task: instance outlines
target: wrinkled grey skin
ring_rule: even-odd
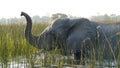
[[[103,54],[102,54],[103,56],[109,52],[103,52],[106,51],[109,47],[110,49],[109,45],[113,45],[111,46],[113,50],[114,51],[115,51],[114,48],[116,48],[116,42],[115,40],[117,36],[116,37],[116,33],[120,31],[120,23],[108,24],[101,23],[89,21],[89,20],[84,18],[78,19],[71,19],[67,18],[63,19],[58,19],[54,20],[52,24],[47,27],[40,35],[41,36],[33,36],[31,32],[32,26],[32,21],[29,15],[24,12],[21,12],[21,16],[25,16],[25,17],[27,21],[27,25],[25,31],[25,36],[28,42],[34,46],[40,49],[49,50],[53,49],[57,47],[57,48],[61,49],[62,54],[69,54],[74,53],[74,59],[77,60],[81,60],[81,57],[84,62],[84,57],[87,56],[89,51],[95,50],[95,51],[96,58],[99,52],[98,47],[102,48]],[[78,63],[76,64],[83,63],[79,61],[74,63]],[[112,42],[112,44],[109,44],[108,41]]]

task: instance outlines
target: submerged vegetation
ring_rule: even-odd
[[[39,50],[36,48],[30,45],[26,40],[24,36],[24,30],[26,25],[27,24],[23,23],[17,22],[19,23],[7,24],[1,24],[0,27],[0,63],[2,68],[6,68],[8,67],[10,63],[8,62],[12,62],[15,61],[15,63],[22,63],[20,62],[24,63],[23,61],[27,62],[26,67],[29,64],[31,67],[32,68],[37,64],[39,65],[39,64],[43,66],[56,65],[60,68],[61,68],[61,66],[66,64],[68,65],[69,63],[72,67],[73,64],[71,58],[72,58],[71,56],[67,56],[67,58],[61,55],[59,49],[55,49],[50,51],[45,51],[41,52],[41,50]],[[91,62],[92,65],[96,65],[98,61],[99,62],[102,64],[101,60],[102,61],[106,62],[107,61],[103,60],[101,54],[102,56],[102,49],[99,48],[98,50],[100,50],[98,57],[99,60],[96,61],[95,57],[96,58],[94,50],[95,49],[91,50],[93,52],[90,52],[90,59],[91,59],[90,61],[86,59],[86,63]],[[48,23],[33,23],[32,33],[35,35],[36,33],[36,35],[41,33],[48,25]],[[117,58],[115,58],[115,63],[119,64],[120,58],[119,54]],[[109,65],[111,65],[112,64],[111,59]],[[110,48],[107,49],[110,50]],[[117,53],[120,54],[120,52]],[[107,56],[108,58],[110,57],[108,56]],[[114,55],[113,53],[112,55]],[[118,42],[119,44],[119,41]],[[108,54],[109,56],[109,53]]]

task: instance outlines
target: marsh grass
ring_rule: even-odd
[[[34,58],[32,55],[32,53],[36,52],[37,50],[37,49],[33,47],[27,42],[26,41],[24,35],[25,24],[21,23],[16,23],[18,24],[1,24],[0,27],[0,62],[4,65],[2,66],[6,66],[5,68],[7,67],[8,62],[11,60],[13,60],[21,56],[30,60],[31,61],[27,61],[30,62],[32,64],[34,63],[32,62]],[[42,32],[42,30],[48,25],[46,24],[39,24],[37,23],[33,25],[33,31],[32,29],[33,34],[36,33],[34,34],[39,34],[36,32],[40,32],[38,33]],[[34,27],[39,27],[37,28]]]
[[[26,24],[18,22],[19,23],[9,24],[1,24],[0,27],[0,59],[1,67],[3,68],[7,68],[9,66],[9,62],[16,61],[16,63],[22,62],[23,63],[23,61],[21,61],[21,59],[25,61],[28,63],[31,68],[35,68],[34,67],[36,64],[39,65],[45,66],[56,65],[59,67],[57,68],[62,68],[62,65],[67,65],[72,66],[74,65],[72,61],[70,56],[62,56],[59,49],[54,49],[50,51],[45,51],[41,53],[37,53],[38,49],[29,44],[26,40],[24,36],[24,32],[25,26]],[[99,51],[96,57],[96,52],[94,48],[92,48],[92,49],[89,53],[90,61],[88,61],[87,56],[85,60],[85,61],[90,63],[90,65],[95,66],[97,62],[102,63],[103,60],[104,62],[103,56],[102,56],[104,51],[103,51],[101,47],[100,46],[102,45],[97,45],[100,47],[97,50]],[[33,27],[32,31],[33,35],[38,35],[49,25],[46,23],[33,23]],[[115,55],[112,49],[111,50],[111,45],[110,41],[106,38],[107,41],[109,45],[109,48],[106,48],[109,50],[107,58],[109,58],[111,56],[115,56]],[[120,55],[117,56],[119,57],[114,57],[115,62],[118,64],[119,64],[120,60]],[[118,54],[120,54],[120,51],[118,47]],[[120,41],[117,42],[117,44],[119,48],[119,43]],[[99,44],[99,39],[98,42]],[[97,60],[95,59],[98,58]],[[111,65],[110,63],[109,65]],[[27,67],[27,64],[26,65]]]

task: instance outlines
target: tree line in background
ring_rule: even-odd
[[[51,17],[47,16],[43,16],[41,17],[37,15],[32,17],[32,21],[37,23],[41,22],[42,23],[47,23],[57,18],[81,18],[83,17],[78,17],[70,15],[68,15],[61,13],[55,13],[57,14],[52,14]],[[91,16],[89,19],[93,21],[100,22],[110,23],[115,22],[120,22],[120,15],[111,14],[111,15],[104,14],[104,15]],[[14,17],[16,18],[11,18],[5,19],[7,18],[1,18],[0,20],[0,24],[14,23],[21,22],[25,22],[25,20],[22,16],[22,18],[18,18]]]
[[[105,15],[91,16],[91,20],[93,21],[100,22],[111,23],[116,22],[120,22],[120,15],[117,15],[113,14],[109,15],[105,14]]]

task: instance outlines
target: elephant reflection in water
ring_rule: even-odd
[[[25,35],[26,39],[29,43],[35,47],[40,48],[38,49],[51,50],[56,48],[56,47],[61,50],[61,51],[63,55],[67,55],[73,53],[74,55],[75,64],[80,64],[84,63],[85,60],[84,59],[85,57],[89,57],[89,52],[94,50],[96,57],[97,59],[100,50],[99,49],[101,48],[103,58],[107,59],[106,54],[108,54],[108,51],[106,50],[110,49],[111,52],[119,52],[115,50],[118,48],[116,39],[118,40],[120,39],[116,37],[120,35],[116,35],[119,31],[120,33],[120,23],[116,23],[108,24],[96,22],[91,21],[85,18],[76,19],[64,18],[62,20],[62,18],[54,20],[51,25],[50,25],[38,36],[36,36],[32,35],[31,31],[32,27],[32,22],[31,18],[27,13],[23,12],[21,12],[21,16],[24,16],[26,19],[27,23],[25,31]],[[114,53],[115,55],[116,56],[112,58],[114,59],[116,58],[118,54],[116,53]]]

